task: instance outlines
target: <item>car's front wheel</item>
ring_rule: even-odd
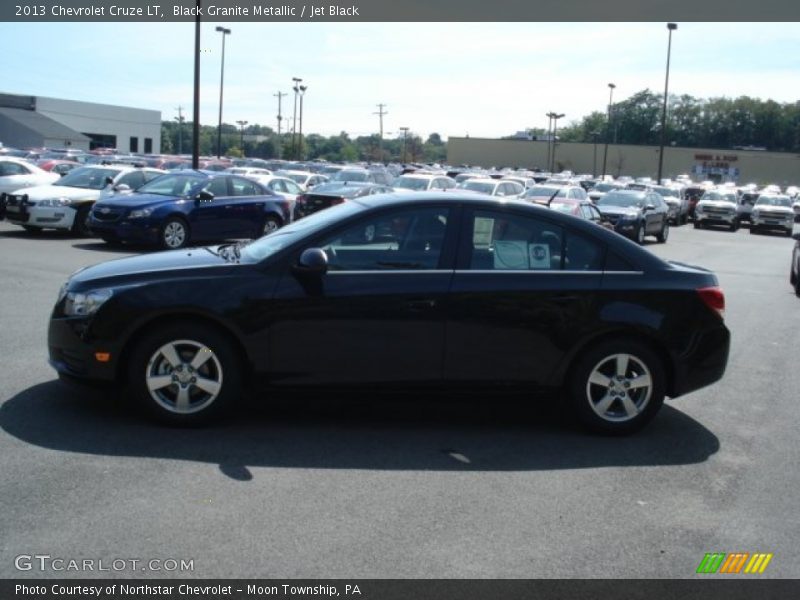
[[[264,222],[262,229],[262,235],[267,235],[276,231],[282,226],[281,222],[277,217],[273,216],[267,216]]]
[[[220,416],[234,404],[241,394],[242,375],[235,349],[225,334],[203,324],[186,321],[155,328],[147,333],[137,344],[130,357],[128,375],[132,399],[150,415],[163,422],[176,425],[194,425],[206,423]]]
[[[567,384],[567,390],[573,411],[581,424],[591,431],[604,434],[621,435],[632,433],[640,429],[653,419],[663,403],[666,386],[664,365],[656,353],[647,346],[636,341],[619,338],[600,343],[592,347],[580,357],[574,366]]]
[[[636,230],[635,237],[636,242],[640,245],[643,245],[645,241],[645,223],[640,223]]]
[[[89,226],[91,206],[82,206],[76,212],[71,229],[72,234],[83,237],[88,237],[92,235],[91,230]]]
[[[658,243],[664,243],[667,241],[669,234],[669,222],[665,221],[660,232],[656,236]]]
[[[189,227],[183,219],[176,217],[171,217],[166,222],[161,229],[160,244],[164,249],[178,249],[187,245],[189,241]]]

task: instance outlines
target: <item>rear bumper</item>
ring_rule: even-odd
[[[707,386],[721,379],[726,371],[730,347],[730,332],[724,324],[720,322],[720,326],[697,333],[692,341],[690,351],[684,354],[674,363],[675,369],[673,384],[668,396],[677,397]]]

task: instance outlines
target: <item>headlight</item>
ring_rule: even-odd
[[[62,198],[57,198],[45,199],[37,203],[41,207],[61,207],[70,205],[71,200],[67,198],[61,197]]]
[[[150,216],[152,212],[152,209],[146,208],[142,209],[134,210],[130,212],[127,218],[131,219],[144,218]]]
[[[67,316],[88,316],[93,314],[112,296],[113,291],[109,289],[103,289],[99,290],[93,290],[85,293],[67,292],[64,311]]]

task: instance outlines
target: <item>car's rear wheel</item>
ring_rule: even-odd
[[[160,242],[161,246],[166,249],[178,249],[188,245],[190,236],[188,224],[183,219],[176,217],[170,217],[162,227],[161,231]]]
[[[165,423],[179,425],[193,425],[202,424],[219,417],[233,405],[241,394],[242,378],[236,351],[226,336],[212,327],[187,321],[153,329],[138,342],[131,355],[128,374],[132,399],[151,416]]]
[[[656,236],[658,243],[664,243],[667,241],[669,234],[669,222],[665,221],[660,232]]]
[[[262,235],[267,235],[276,231],[282,226],[281,222],[277,217],[273,216],[266,216],[262,229]]]
[[[600,343],[592,347],[579,358],[572,369],[567,385],[567,389],[572,408],[579,422],[590,431],[607,434],[620,435],[632,433],[640,429],[653,419],[663,403],[666,388],[665,369],[659,356],[647,346],[636,341],[619,338]]]
[[[91,231],[89,227],[91,206],[83,206],[78,208],[71,229],[72,234],[84,237],[88,237],[92,235]]]
[[[643,245],[645,240],[645,223],[640,223],[636,231],[635,236],[636,241],[639,245]]]

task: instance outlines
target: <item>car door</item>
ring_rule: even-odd
[[[230,178],[231,196],[225,207],[230,226],[229,235],[236,238],[242,238],[259,237],[263,230],[265,216],[264,207],[266,203],[265,194],[269,193],[256,183],[246,178],[234,176]],[[276,195],[271,198],[279,199]]]
[[[444,376],[446,380],[469,382],[510,382],[545,385],[566,351],[596,318],[597,291],[602,281],[603,245],[584,235],[566,229],[545,218],[516,212],[512,207],[488,208],[465,208],[462,223],[457,264],[448,300],[445,339]]]
[[[351,222],[305,246],[322,248],[329,257],[328,273],[310,279],[288,270],[280,281],[274,298],[275,314],[280,315],[271,327],[270,360],[276,383],[347,383],[432,382],[441,380],[444,337],[445,300],[453,273],[453,221],[457,211],[452,204],[386,209]]]
[[[189,200],[195,203],[190,213],[190,222],[192,240],[219,240],[226,239],[230,234],[232,230],[230,211],[226,208],[231,200],[229,189],[229,176],[214,176],[200,189],[204,192],[208,192],[213,195],[213,199],[207,200],[193,198]]]
[[[11,161],[0,161],[0,193],[11,193],[21,188],[35,185],[36,181],[35,176],[31,174],[31,171],[21,164]]]

